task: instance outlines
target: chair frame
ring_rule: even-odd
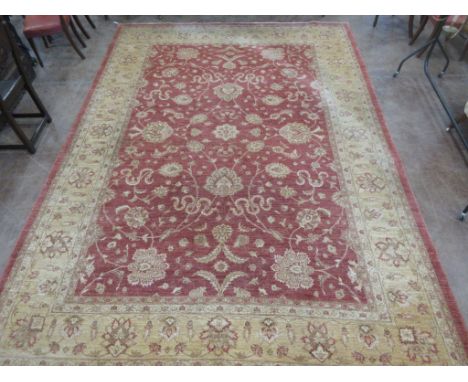
[[[26,149],[33,155],[36,151],[36,144],[46,124],[53,121],[32,85],[21,62],[19,50],[4,20],[0,22],[0,28],[4,31],[19,73],[19,76],[8,90],[4,99],[0,93],[0,111],[4,116],[6,121],[11,127],[22,144],[6,144],[0,145],[0,150],[22,149]],[[8,101],[8,94],[12,94],[12,90],[20,86],[26,89],[39,111],[38,113],[16,113],[9,108]],[[16,120],[18,118],[41,118],[30,139],[28,138],[21,127]]]
[[[71,30],[81,45],[85,48],[87,46],[81,38],[77,30],[72,16],[71,15],[67,24],[66,20],[65,20],[64,16],[59,16],[62,28],[62,31],[72,47],[81,58],[85,59],[84,55],[78,47],[71,35],[70,31]],[[26,37],[41,67],[44,67],[43,63],[38,51],[33,37]],[[48,47],[48,43],[50,40],[45,36],[41,36],[45,46]],[[71,26],[69,30],[68,24]]]

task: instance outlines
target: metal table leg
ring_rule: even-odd
[[[393,77],[397,77],[404,63],[408,60],[429,47],[429,49],[424,61],[424,72],[441,104],[451,123],[447,131],[455,130],[464,146],[468,151],[468,141],[464,136],[459,125],[449,107],[445,99],[431,75],[429,69],[429,62],[435,47],[438,46],[442,52],[446,61],[444,67],[438,76],[442,77],[449,65],[450,61],[448,55],[439,39],[443,29],[444,20],[439,25],[438,32],[435,37],[419,48],[404,58],[400,63]],[[459,216],[459,220],[464,221],[468,212],[468,205]]]
[[[430,40],[422,46],[414,51],[404,58],[403,58],[393,76],[395,79],[399,74],[400,72],[402,67],[406,61],[415,56],[422,51],[423,51],[436,42],[436,38]]]
[[[458,218],[460,221],[464,221],[465,220],[467,215],[468,215],[468,204],[460,214]]]
[[[446,63],[443,69],[438,75],[439,78],[442,78],[448,68],[450,61],[449,57],[445,49],[438,39],[437,38],[437,43],[444,56],[446,60]]]

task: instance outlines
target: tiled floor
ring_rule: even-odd
[[[413,60],[407,63],[398,79],[393,79],[392,75],[400,59],[413,49],[407,45],[407,16],[382,16],[376,29],[372,29],[372,16],[333,17],[328,15],[323,21],[349,21],[366,63],[390,130],[406,169],[414,192],[420,204],[423,215],[440,257],[442,264],[464,316],[468,321],[468,222],[462,223],[455,219],[460,208],[468,203],[468,169],[461,150],[451,136],[445,132],[447,118],[424,76],[421,60]],[[54,119],[42,136],[37,153],[33,156],[23,152],[0,152],[0,269],[4,268],[34,202],[38,196],[55,158],[65,139],[116,28],[115,22],[244,21],[278,21],[323,20],[319,17],[295,16],[280,17],[236,16],[203,17],[175,16],[111,17],[111,21],[104,21],[104,17],[94,17],[98,28],[96,32],[87,27],[93,37],[84,51],[87,59],[82,62],[62,38],[57,38],[53,47],[47,50],[41,47],[45,68],[37,68],[37,77],[34,84]],[[468,58],[463,62],[457,61],[461,40],[448,43],[449,52],[454,59],[445,77],[439,82],[452,108],[460,113],[468,95]],[[432,63],[436,70],[444,64],[437,52]],[[416,44],[421,44],[427,36],[427,32]]]

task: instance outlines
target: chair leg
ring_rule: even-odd
[[[410,15],[408,21],[408,35],[410,40],[414,39],[413,38],[413,30],[414,20],[415,16],[414,15]]]
[[[89,15],[85,15],[85,17],[86,19],[93,29],[96,29],[96,27],[94,23]],[[104,16],[107,17],[108,19],[108,16]]]
[[[49,123],[53,120],[45,107],[42,102],[39,96],[36,92],[29,80],[25,80],[25,87],[29,93],[33,101],[38,109],[42,115],[46,120],[47,123]]]
[[[467,115],[463,113],[463,114],[456,118],[455,119],[456,123],[459,124],[465,122],[468,118],[468,116]],[[451,122],[449,126],[451,128],[453,128],[454,126]]]
[[[36,152],[36,149],[30,140],[25,134],[21,128],[17,123],[11,112],[6,109],[3,104],[3,102],[0,102],[0,110],[5,117],[5,118],[7,122],[12,128],[14,132],[30,153],[33,154]]]
[[[80,50],[74,41],[67,26],[65,22],[63,25],[63,31],[66,37],[70,43],[73,48],[82,59],[85,59],[85,57],[83,53]]]
[[[34,52],[37,59],[41,67],[44,67],[43,63],[39,54],[37,48],[33,39],[34,38],[27,38],[28,41],[31,47]]]
[[[46,37],[44,36],[42,36],[42,38],[45,48],[49,48],[49,43]]]
[[[433,30],[430,35],[428,41],[432,40],[434,37],[438,35],[439,31],[442,27],[442,24],[439,23],[435,25]],[[417,57],[419,58],[423,55],[427,48],[428,47],[426,47],[418,53]]]
[[[412,45],[417,39],[424,29],[429,19],[429,16],[421,16],[420,23],[417,30],[416,31],[411,39],[409,43],[409,45]]]
[[[89,39],[90,39],[90,35],[88,34],[86,30],[83,26],[78,16],[72,16],[78,27],[86,38]]]
[[[70,18],[70,22],[69,24],[72,30],[72,31],[84,49],[85,47],[86,49],[86,45],[84,41],[83,41],[76,28],[72,18]]]
[[[379,15],[376,15],[373,22],[373,28],[375,28],[377,24],[379,19]]]
[[[461,61],[463,60],[465,56],[468,51],[468,38],[465,42],[464,47],[459,58],[460,62]]]
[[[467,205],[460,214],[458,218],[460,221],[464,221],[466,218],[467,213],[468,215],[468,205]]]
[[[465,122],[468,118],[468,116],[465,114],[462,115],[462,116],[457,119],[457,123],[461,123]]]

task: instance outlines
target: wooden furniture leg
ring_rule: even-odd
[[[42,36],[42,38],[45,48],[49,48],[49,43],[46,37],[44,36]]]
[[[462,123],[465,122],[468,118],[468,116],[465,114],[462,115],[456,119],[457,124],[458,123]]]
[[[464,47],[459,58],[460,61],[463,60],[465,56],[468,51],[468,37],[465,42]]]
[[[83,26],[78,16],[74,15],[75,16],[72,16],[78,27],[86,38],[89,39],[90,39],[90,36],[86,30]]]
[[[52,119],[50,115],[41,100],[39,96],[33,87],[29,79],[26,78],[24,81],[25,83],[24,85],[26,89],[31,97],[34,103],[47,123],[53,122],[52,121]]]
[[[428,41],[432,40],[432,39],[438,35],[440,30],[443,26],[443,23],[439,22],[434,26],[434,28],[430,36],[429,37]],[[418,59],[419,58],[423,55],[427,48],[426,46],[426,48],[420,51],[417,55]]]
[[[425,16],[421,16],[420,21],[420,23],[417,30],[416,31],[410,41],[409,44],[410,45],[414,44],[414,43],[417,39],[424,29],[429,19],[429,16],[423,15]]]
[[[96,27],[94,23],[89,15],[85,15],[85,17],[86,19],[93,29],[96,29]]]
[[[70,20],[69,24],[71,28],[71,29],[75,36],[78,40],[84,49],[85,47],[86,49],[86,45],[85,43],[79,34],[77,30],[74,22],[72,18],[70,18]]]
[[[410,15],[408,19],[408,36],[411,41],[413,38],[413,28],[414,20],[415,16],[414,15]]]
[[[67,24],[64,20],[62,16],[61,17],[62,29],[66,37],[70,43],[73,48],[82,59],[85,59],[85,57],[83,53],[80,50],[74,41],[70,33],[70,31]]]
[[[34,146],[30,140],[25,134],[21,128],[17,123],[11,112],[5,107],[4,102],[0,100],[0,110],[2,114],[5,118],[7,122],[12,128],[15,134],[22,143],[31,154],[35,154],[36,150]]]
[[[33,38],[27,38],[28,41],[32,49],[33,50],[38,61],[40,66],[43,67],[44,67],[42,60],[40,56]]]
[[[377,24],[379,19],[379,15],[376,15],[373,22],[373,28],[375,28]]]

